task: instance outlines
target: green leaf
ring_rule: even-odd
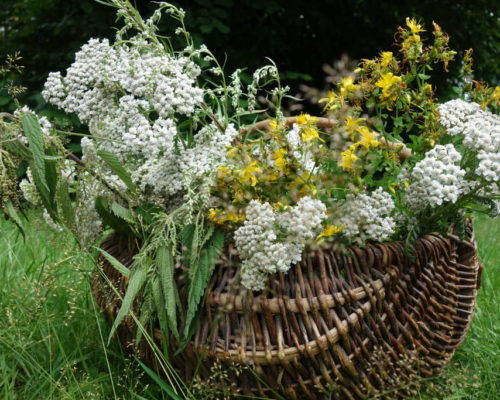
[[[147,293],[143,301],[141,306],[139,320],[138,325],[136,331],[136,336],[135,340],[137,345],[141,341],[143,334],[143,329],[146,330],[152,318],[154,310],[153,299],[151,293]]]
[[[25,135],[27,137],[32,157],[30,164],[35,182],[34,182],[42,198],[47,209],[50,209],[50,198],[49,187],[46,180],[45,162],[44,157],[45,157],[42,132],[37,118],[34,114],[26,113],[21,116],[21,121]]]
[[[114,230],[118,232],[127,233],[131,233],[130,224],[125,221],[121,218],[116,216],[112,210],[108,199],[102,196],[98,196],[95,200],[95,207],[97,212],[105,225],[110,227]]]
[[[138,295],[143,286],[146,281],[149,266],[148,262],[140,265],[136,265],[130,276],[128,283],[127,290],[123,299],[122,304],[118,313],[114,321],[109,335],[108,342],[109,343],[113,335],[118,327],[125,317],[130,311],[134,301]]]
[[[197,312],[200,301],[203,296],[214,267],[223,249],[224,241],[224,232],[221,230],[214,230],[210,238],[202,248],[197,259],[194,263],[190,264],[190,274],[191,278],[189,283],[188,296],[188,305],[185,325],[184,328],[184,335],[186,338],[191,330],[191,325]]]
[[[173,255],[173,250],[171,246],[162,245],[157,249],[156,262],[158,270],[164,299],[165,311],[167,316],[169,327],[173,334],[178,340],[179,336],[177,326],[177,317],[176,313],[177,305],[177,287],[174,279],[175,263]]]
[[[68,185],[66,181],[62,180],[59,184],[57,192],[57,203],[60,216],[64,223],[68,228],[74,232],[76,228],[76,221],[74,209],[72,205],[71,199],[69,194]]]
[[[130,277],[130,269],[128,268],[124,265],[117,259],[113,256],[104,250],[100,248],[94,246],[106,259],[113,267],[125,277],[128,278]]]
[[[143,203],[134,210],[136,213],[142,217],[146,225],[153,223],[155,215],[161,212],[162,210],[161,208],[154,204],[150,203]]]
[[[7,142],[3,144],[7,150],[8,149],[11,152],[16,154],[20,156],[23,160],[30,161],[32,160],[32,154],[28,147],[22,143],[18,141],[13,141],[11,142]]]
[[[109,152],[100,149],[97,153],[106,163],[110,168],[125,184],[129,190],[134,191],[136,190],[136,186],[133,182],[129,173],[125,169],[120,161],[116,156]]]
[[[132,212],[128,209],[115,202],[113,202],[111,206],[111,210],[114,214],[116,216],[130,223],[133,223],[134,219]]]
[[[165,382],[152,370],[143,363],[137,358],[136,359],[137,361],[144,370],[155,382],[172,400],[182,400],[182,399],[176,392],[172,387]]]
[[[11,102],[12,100],[13,99],[9,96],[0,96],[0,106],[5,106]]]
[[[6,203],[6,211],[7,215],[11,218],[14,223],[18,228],[22,235],[25,240],[26,238],[25,233],[22,221],[10,200],[9,199]]]
[[[48,149],[44,158],[45,162],[46,179],[49,190],[49,197],[50,201],[51,209],[55,211],[57,207],[55,201],[57,193],[58,181],[57,161],[61,159],[57,154],[56,150],[52,149]],[[57,218],[57,215],[54,216]]]

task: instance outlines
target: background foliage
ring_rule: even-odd
[[[222,60],[226,59],[227,71],[244,66],[252,70],[266,63],[265,57],[272,58],[278,66],[286,82],[293,87],[307,80],[311,86],[322,86],[324,78],[323,65],[339,58],[346,53],[352,58],[359,59],[373,57],[381,50],[390,50],[396,26],[404,24],[405,16],[416,17],[428,26],[435,20],[451,37],[450,46],[461,53],[472,46],[476,63],[475,78],[498,85],[500,45],[500,21],[498,15],[500,4],[494,0],[423,0],[416,2],[412,0],[391,1],[387,0],[328,0],[308,2],[301,0],[259,0],[247,1],[225,0],[180,0],[175,2],[187,11],[187,23],[197,42],[203,41]],[[29,88],[23,99],[38,111],[46,107],[39,93],[48,72],[62,70],[70,65],[78,48],[91,37],[113,37],[114,10],[91,0],[8,0],[0,10],[0,60],[13,51],[19,50],[26,68],[21,80]],[[148,14],[156,7],[153,1],[137,0],[136,4],[143,13]],[[7,98],[0,95],[0,108],[11,108]],[[452,77],[457,75],[459,63],[452,65]],[[163,31],[168,32],[168,27],[162,25]]]

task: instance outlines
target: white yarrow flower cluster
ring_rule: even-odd
[[[440,121],[450,135],[463,135],[463,143],[465,147],[477,153],[477,158],[479,162],[478,168],[474,172],[489,182],[496,182],[500,181],[500,117],[487,111],[483,111],[477,103],[470,103],[460,100],[453,100],[443,104],[439,107],[440,117]]]
[[[275,212],[269,203],[261,203],[253,199],[246,208],[246,221],[240,228],[235,231],[235,243],[243,264],[242,269],[242,285],[251,290],[263,290],[267,280],[267,275],[282,272],[286,273],[294,263],[300,262],[304,248],[308,241],[314,238],[321,226],[321,222],[325,217],[326,208],[321,201],[304,196],[291,211],[281,213]]]
[[[203,101],[204,91],[197,86],[196,80],[200,73],[200,68],[186,56],[168,54],[165,50],[150,42],[140,34],[130,40],[112,45],[106,40],[91,39],[76,55],[75,60],[64,77],[59,73],[51,73],[42,92],[46,100],[68,112],[75,112],[82,121],[88,124],[94,144],[84,143],[87,148],[94,146],[93,154],[98,148],[115,154],[132,172],[132,177],[141,189],[157,198],[173,196],[186,188],[187,182],[205,175],[209,176],[219,166],[229,144],[237,132],[231,124],[223,133],[211,126],[203,128],[194,135],[193,145],[187,147],[178,136],[177,120],[181,116],[190,117]],[[185,179],[185,174],[189,174],[189,179]]]
[[[438,108],[440,116],[440,121],[450,135],[454,136],[460,134],[462,134],[465,126],[470,117],[481,111],[479,104],[475,103],[470,103],[459,99],[455,99],[442,104]]]
[[[132,173],[132,177],[143,191],[151,191],[155,196],[168,195],[173,195],[187,188],[193,181],[205,179],[210,180],[219,166],[223,164],[226,156],[227,147],[238,133],[233,125],[229,124],[223,133],[213,125],[202,128],[195,137],[195,146],[175,151],[175,144],[173,136],[169,146],[172,150],[167,152],[161,157],[148,159]]]
[[[395,207],[392,196],[380,187],[370,194],[363,193],[358,195],[348,194],[346,203],[340,207],[341,217],[336,221],[336,225],[343,226],[342,234],[353,243],[361,245],[369,241],[383,242],[391,237],[394,233],[396,225],[395,219],[391,215]]]
[[[434,207],[439,206],[447,202],[455,203],[461,195],[467,192],[470,186],[464,179],[466,172],[460,167],[461,155],[451,143],[446,145],[437,145],[425,154],[425,158],[418,162],[409,175],[410,186],[406,189],[405,198],[407,203],[412,210],[416,212],[421,212],[427,207]]]

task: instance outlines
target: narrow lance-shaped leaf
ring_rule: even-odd
[[[134,301],[142,288],[146,280],[149,267],[149,263],[143,263],[145,264],[137,265],[131,274],[128,284],[127,290],[123,299],[122,304],[116,318],[113,323],[108,340],[108,344],[116,330],[125,317],[130,311]]]
[[[167,337],[169,333],[170,329],[167,317],[166,307],[162,291],[161,282],[156,275],[150,282],[150,289],[154,306],[155,306],[155,313],[158,318],[161,334],[162,332],[163,337]]]
[[[27,113],[21,116],[21,121],[24,132],[27,138],[32,157],[30,164],[37,189],[38,189],[46,207],[50,209],[50,199],[49,188],[46,179],[43,138],[41,128],[38,120],[34,114]]]
[[[95,247],[106,259],[113,267],[125,277],[128,278],[130,277],[130,270],[118,260],[110,254],[101,248]]]
[[[118,232],[130,232],[130,224],[125,222],[122,218],[118,217],[112,209],[107,198],[102,196],[97,196],[95,200],[95,206],[96,210],[104,224],[112,228]]]
[[[54,217],[57,218],[56,208],[56,198],[59,178],[57,169],[57,165],[59,158],[55,149],[48,148],[44,157],[45,163],[45,168],[46,180],[49,191],[50,208],[49,212],[53,209]]]
[[[76,221],[74,209],[72,205],[71,199],[69,195],[68,186],[66,181],[62,180],[59,184],[57,191],[57,203],[61,218],[67,227],[74,232],[76,229]]]
[[[129,190],[134,191],[136,190],[136,186],[133,182],[129,173],[125,169],[119,159],[113,154],[103,150],[96,152],[106,163],[110,168],[125,184]]]
[[[128,209],[122,206],[116,202],[113,202],[111,206],[111,211],[118,217],[128,222],[133,222],[134,218],[132,212]]]
[[[177,319],[176,311],[177,305],[177,295],[176,293],[177,289],[174,278],[175,263],[173,255],[172,246],[162,245],[157,250],[156,262],[161,282],[164,299],[164,302],[170,329],[176,338],[178,338]]]
[[[20,232],[24,239],[26,238],[24,229],[23,224],[15,208],[10,200],[8,201],[7,201],[5,205],[7,213],[7,214],[12,220],[18,228]]]
[[[224,241],[224,233],[220,230],[215,230],[210,238],[201,251],[198,261],[190,267],[193,268],[192,277],[189,285],[188,300],[188,306],[186,318],[186,322],[184,328],[184,336],[187,337],[191,330],[191,325],[198,309],[198,306],[202,297],[204,296],[205,290],[214,267],[223,249]]]
[[[137,328],[136,333],[136,338],[135,338],[137,345],[141,340],[144,332],[147,328],[153,316],[154,312],[154,302],[151,293],[147,292],[143,301],[141,305],[140,314]]]

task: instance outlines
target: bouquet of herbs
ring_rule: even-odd
[[[272,274],[287,272],[306,252],[317,247],[339,247],[397,240],[411,241],[431,231],[446,232],[452,224],[458,231],[471,212],[497,213],[500,202],[500,119],[496,114],[500,90],[472,80],[472,57],[468,52],[463,61],[463,80],[457,88],[457,99],[439,104],[430,78],[434,68],[446,68],[457,54],[448,48],[448,36],[435,24],[430,38],[420,24],[410,18],[397,34],[397,52],[385,51],[373,59],[363,60],[358,69],[343,79],[323,100],[326,117],[320,118],[305,114],[285,119],[281,105],[289,89],[280,85],[279,73],[274,63],[259,69],[246,81],[242,69],[227,75],[208,47],[195,45],[184,24],[184,11],[164,2],[148,20],[143,19],[127,0],[108,0],[124,23],[114,41],[91,39],[75,56],[75,61],[65,73],[50,73],[43,94],[46,101],[68,113],[74,113],[89,131],[77,133],[20,105],[15,113],[0,115],[0,208],[21,227],[24,201],[42,207],[49,225],[72,232],[83,249],[98,251],[130,281],[112,332],[138,301],[142,324],[158,319],[161,329],[180,340],[189,338],[211,274],[227,244],[232,243],[239,257],[241,284],[250,291],[263,290]],[[129,270],[97,246],[110,229],[134,239],[141,248]],[[155,25],[165,15],[177,25],[171,36],[162,36]],[[80,136],[81,156],[69,151],[69,142]],[[185,301],[180,301],[179,281],[185,288]]]

